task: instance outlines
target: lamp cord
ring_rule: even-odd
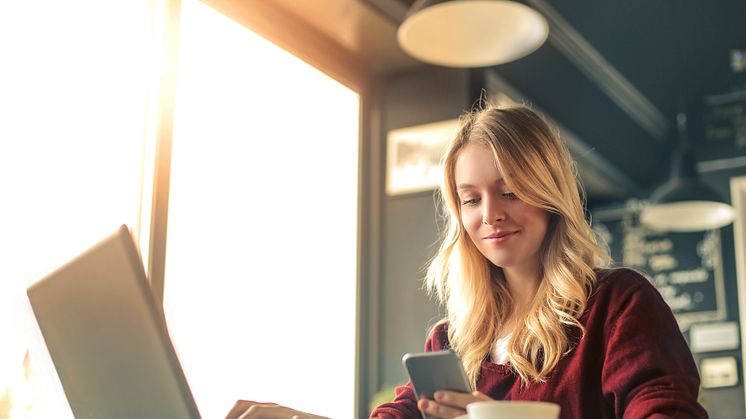
[[[675,0],[672,3],[674,8],[675,44],[676,55],[679,62],[678,83],[679,92],[677,100],[678,112],[676,116],[678,146],[682,152],[690,147],[687,132],[687,115],[686,100],[687,64],[684,37],[682,27],[682,22],[684,15],[682,2]]]
[[[687,117],[685,111],[681,110],[676,116],[678,139],[679,146],[682,151],[689,149],[689,144],[687,132]]]

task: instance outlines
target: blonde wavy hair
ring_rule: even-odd
[[[534,299],[524,314],[517,319],[507,347],[510,363],[525,385],[531,382],[544,382],[564,355],[568,353],[585,333],[579,321],[596,282],[595,267],[609,261],[608,253],[598,244],[585,216],[582,193],[570,155],[556,132],[535,112],[524,106],[501,108],[486,105],[461,116],[459,130],[443,158],[444,176],[440,192],[448,219],[440,249],[428,267],[425,284],[447,308],[448,336],[451,348],[459,354],[474,389],[484,360],[490,355],[492,349],[514,307],[501,269],[493,264],[482,255],[467,234],[461,220],[460,205],[454,177],[455,161],[465,145],[471,142],[488,145],[502,171],[506,185],[522,201],[545,210],[550,214],[549,226],[540,251],[543,276]]]

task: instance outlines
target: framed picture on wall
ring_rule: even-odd
[[[387,152],[386,191],[388,195],[397,195],[431,190],[437,188],[441,181],[442,173],[440,161],[449,143],[455,135],[458,127],[458,119],[453,119],[433,123],[403,128],[389,131],[387,135]]]

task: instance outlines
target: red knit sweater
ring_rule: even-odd
[[[697,401],[699,377],[693,358],[671,311],[658,292],[645,277],[629,269],[598,270],[596,288],[589,300],[586,313],[579,319],[587,331],[579,344],[559,362],[549,379],[544,383],[532,383],[521,389],[521,379],[508,366],[483,361],[476,388],[481,392],[497,400],[535,400],[555,402],[561,405],[561,419],[646,418],[707,418],[707,413]],[[396,389],[397,396],[393,402],[381,405],[372,412],[371,417],[384,419],[405,418],[421,418],[410,383]],[[438,325],[426,343],[425,351],[443,350],[448,347],[447,330],[445,325]]]

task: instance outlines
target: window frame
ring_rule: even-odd
[[[367,405],[373,391],[377,390],[380,384],[377,311],[379,296],[380,227],[383,153],[375,131],[381,118],[373,101],[374,82],[370,70],[352,53],[330,38],[287,11],[270,2],[229,0],[200,0],[204,3],[310,64],[359,94],[360,98],[360,127],[358,139],[358,178],[356,306],[355,397],[353,404],[358,417],[366,417],[370,414]],[[155,24],[163,25],[161,50],[164,57],[164,69],[158,84],[156,117],[154,123],[155,136],[153,166],[145,169],[151,171],[152,185],[143,185],[143,192],[152,191],[150,207],[142,206],[139,234],[141,249],[147,261],[146,271],[157,301],[163,304],[174,115],[180,29],[181,0],[165,0],[165,11]]]

